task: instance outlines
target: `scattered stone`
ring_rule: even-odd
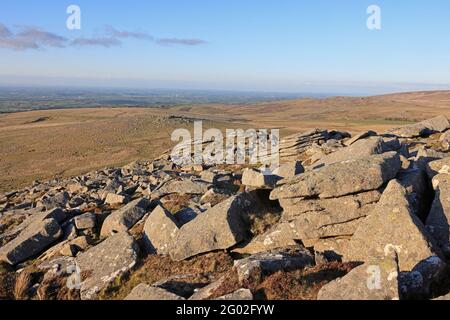
[[[320,145],[326,142],[330,137],[328,130],[314,129],[298,134],[291,135],[280,139],[279,151],[280,159],[287,161],[291,161],[302,160],[299,158],[304,151],[314,144]]]
[[[284,210],[282,219],[290,222],[293,224],[298,236],[302,239],[316,239],[335,236],[352,235],[356,228],[360,219],[366,217],[373,209],[381,196],[381,192],[377,190],[335,198],[327,199],[314,199],[310,200],[301,198],[287,199],[280,200],[280,203]]]
[[[287,247],[296,245],[295,239],[300,239],[299,235],[296,233],[294,224],[287,222],[283,222],[275,225],[270,229],[263,234],[256,237],[252,239],[250,243],[241,248],[234,249],[233,252],[244,254],[255,254],[269,251],[275,249]]]
[[[252,292],[248,289],[240,289],[232,293],[219,297],[213,300],[223,300],[242,301],[253,300],[253,296]]]
[[[273,189],[280,177],[273,174],[266,174],[257,170],[253,169],[245,169],[242,176],[242,184],[246,186],[257,188],[266,189]]]
[[[111,206],[115,205],[119,205],[124,203],[126,202],[126,198],[125,196],[112,193],[108,193],[105,200],[105,203],[111,205]]]
[[[441,144],[442,151],[447,152],[449,152],[450,150],[450,130],[441,135],[439,141]]]
[[[213,297],[215,291],[221,287],[227,281],[225,276],[222,276],[222,277],[206,286],[202,288],[196,290],[194,294],[188,299],[197,301],[202,300],[208,300],[212,298],[210,297]]]
[[[163,207],[159,206],[153,210],[147,219],[144,226],[144,238],[146,247],[149,252],[164,255],[168,254],[174,242],[174,240],[179,229],[179,226],[177,222],[170,213],[166,211]]]
[[[210,188],[211,184],[201,181],[195,181],[187,179],[180,180],[172,180],[164,184],[162,187],[152,193],[156,196],[161,197],[168,195],[176,193],[180,195],[186,195],[184,194],[193,195],[201,195],[205,193]]]
[[[450,174],[450,157],[448,157],[443,159],[434,161],[427,163],[426,170],[429,178],[431,179],[435,176],[439,174]]]
[[[121,232],[108,238],[101,243],[81,254],[75,259],[82,273],[89,275],[81,282],[81,300],[93,300],[99,292],[110,284],[117,277],[134,267],[137,261],[138,247],[134,239],[126,232]]]
[[[67,185],[67,189],[71,194],[82,193],[86,193],[88,190],[88,188],[84,186],[80,183],[72,183]]]
[[[431,294],[432,285],[437,283],[442,278],[442,274],[444,273],[446,265],[439,257],[433,256],[417,264],[411,272],[400,272],[398,279],[399,279],[399,286],[401,294],[401,298],[410,300],[425,299],[429,298]]]
[[[314,258],[310,252],[304,248],[299,247],[295,247],[280,249],[269,252],[260,253],[241,260],[236,261],[234,266],[237,271],[239,282],[244,285],[248,280],[256,279],[261,280],[262,275],[269,274],[279,271],[291,271],[312,266],[314,263]]]
[[[113,233],[127,231],[137,223],[147,212],[151,205],[150,201],[145,198],[140,198],[129,203],[120,209],[112,212],[105,220],[102,226],[100,235],[105,238]]]
[[[61,229],[58,223],[55,219],[46,219],[41,221],[36,221],[32,223],[15,238],[2,247],[0,249],[0,260],[8,263],[12,265],[15,265],[28,259],[40,253],[61,237],[62,233]]]
[[[74,218],[75,225],[78,230],[82,230],[91,229],[95,227],[96,225],[96,218],[95,214],[91,213],[87,213],[83,214]]]
[[[53,196],[47,196],[38,203],[38,206],[42,206],[46,208],[46,210],[50,210],[56,208],[64,208],[68,202],[69,200],[69,194],[66,192],[60,192]]]
[[[131,292],[124,300],[142,300],[146,301],[157,300],[186,300],[181,297],[162,288],[148,285],[143,283],[135,287]]]
[[[296,161],[287,163],[280,165],[279,168],[274,171],[274,175],[276,175],[283,178],[290,178],[300,174],[304,172],[305,170],[303,166],[300,161]]]

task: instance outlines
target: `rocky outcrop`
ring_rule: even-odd
[[[224,164],[178,165],[172,162],[170,151],[152,162],[135,162],[122,167],[101,169],[76,177],[36,182],[27,187],[0,195],[0,267],[13,274],[35,266],[46,275],[31,278],[30,298],[34,299],[66,280],[76,280],[70,294],[80,292],[82,299],[94,299],[110,295],[120,283],[129,281],[124,290],[137,279],[142,279],[126,298],[131,300],[172,299],[243,299],[262,298],[264,290],[276,293],[279,277],[299,277],[302,288],[313,280],[314,286],[305,290],[312,294],[322,286],[317,298],[326,300],[345,299],[430,299],[448,291],[446,281],[440,281],[450,254],[449,236],[450,158],[445,143],[448,132],[433,134],[447,129],[447,120],[441,117],[396,130],[397,135],[365,131],[351,137],[346,133],[317,129],[283,138],[281,144],[281,166],[275,171],[255,170],[255,165],[228,165]],[[294,292],[287,287],[286,294]]]
[[[398,259],[399,271],[411,271],[418,263],[440,253],[433,245],[433,241],[422,222],[412,213],[407,198],[405,189],[396,180],[392,180],[389,184],[376,208],[360,225],[353,236],[349,244],[349,249],[346,258],[351,261],[359,261],[364,262],[373,258],[377,258],[381,259],[391,252],[396,252]]]
[[[364,159],[372,155],[381,154],[388,151],[392,151],[391,148],[384,141],[381,137],[369,137],[369,138],[357,141],[352,144],[346,148],[342,148],[330,154],[323,157],[318,161],[313,163],[312,168],[315,169],[319,168],[323,166],[341,162],[353,160]],[[400,144],[398,142],[398,148],[400,148]]]
[[[271,195],[271,199],[285,199],[302,197],[307,198],[319,197],[320,198],[332,198],[365,191],[375,190],[379,188],[386,182],[395,177],[401,166],[399,155],[395,152],[391,152],[380,155],[376,155],[363,159],[347,161],[326,166],[316,171],[307,172],[291,179],[283,180],[279,182],[280,186],[273,191]]]
[[[422,122],[415,124],[402,127],[390,130],[389,133],[403,138],[411,138],[429,135],[433,133],[439,132],[443,132],[450,129],[450,125],[448,119],[444,116],[439,116],[432,119],[426,120]]]

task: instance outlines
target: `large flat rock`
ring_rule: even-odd
[[[379,260],[374,260],[357,267],[344,276],[329,283],[322,287],[318,294],[318,300],[400,300],[400,294],[398,280],[399,275],[397,263],[395,259],[391,257],[386,257]]]
[[[312,165],[312,168],[319,168],[323,166],[350,160],[363,159],[369,156],[382,153],[388,151],[381,137],[372,137],[365,139],[354,142],[350,147],[342,148],[330,154],[323,157]]]
[[[307,172],[291,179],[282,180],[279,187],[273,190],[270,197],[274,200],[299,197],[312,198],[316,197],[323,198],[333,198],[365,191],[376,190],[381,187],[384,183],[395,177],[401,166],[400,156],[395,152],[390,152],[384,154],[371,156],[364,159],[352,160],[334,164],[321,168],[320,170]]]
[[[175,260],[182,260],[199,254],[217,250],[222,250],[230,248],[240,242],[245,238],[248,228],[245,218],[246,211],[252,207],[252,198],[245,193],[232,197],[224,201],[205,212],[192,221],[186,224],[179,229],[176,235],[174,245],[170,252],[170,256]]]
[[[173,216],[162,207],[158,205],[150,214],[146,220],[144,227],[144,241],[148,251],[154,253],[165,255],[169,253],[171,247],[173,246],[176,235],[179,229],[179,225]]]
[[[86,279],[81,282],[81,299],[88,300],[94,299],[100,291],[104,289],[113,282],[115,278],[133,268],[137,261],[138,246],[134,239],[126,232],[120,232],[108,238],[96,246],[81,254],[76,258],[76,262],[82,273],[87,275]]]
[[[12,265],[15,265],[28,259],[42,252],[62,236],[62,232],[58,223],[55,219],[49,218],[51,219],[37,220],[29,225],[15,238],[2,247],[0,249],[0,260],[8,263]]]
[[[149,284],[142,283],[135,287],[130,293],[124,300],[143,301],[153,301],[176,300],[185,300],[184,298],[177,295],[166,290],[162,288],[148,285]]]

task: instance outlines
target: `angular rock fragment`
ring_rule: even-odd
[[[193,195],[200,195],[205,193],[210,188],[211,184],[201,181],[195,181],[187,179],[183,179],[181,180],[172,180],[166,183],[160,188],[154,191],[153,195],[161,197],[167,195],[176,193],[182,195],[186,194]]]
[[[296,233],[294,224],[289,222],[280,222],[275,225],[263,234],[259,235],[251,240],[248,244],[241,248],[234,249],[233,252],[244,254],[255,254],[269,251],[274,249],[287,247],[296,245],[296,239],[300,239],[300,236]]]
[[[141,300],[145,301],[160,300],[185,300],[184,298],[179,296],[164,289],[159,287],[152,286],[142,283],[135,287],[130,293],[124,300],[132,300],[136,301]]]
[[[86,279],[81,282],[81,299],[86,300],[94,299],[99,292],[113,282],[115,278],[133,268],[137,261],[138,250],[138,246],[134,239],[126,232],[121,232],[110,237],[94,247],[81,254],[76,258],[76,262],[82,273],[86,275]]]
[[[271,200],[301,197],[309,198],[313,197],[326,198],[332,198],[365,191],[375,190],[379,188],[386,182],[395,177],[401,166],[401,162],[399,156],[396,152],[390,152],[380,155],[376,155],[363,159],[347,161],[326,166],[317,171],[310,171],[293,178],[280,181],[279,186],[270,194]]]
[[[170,252],[170,256],[177,261],[186,259],[199,254],[217,250],[222,250],[227,249],[235,245],[244,239],[248,230],[248,226],[246,222],[246,213],[253,204],[251,197],[244,193],[230,198],[203,213],[194,220],[181,227],[176,234],[174,245]]]
[[[101,230],[101,236],[104,237],[111,235],[112,233],[119,232],[127,231],[146,214],[151,205],[150,201],[145,198],[141,198],[133,201],[129,203],[120,209],[113,212],[107,217],[103,223]]]
[[[429,214],[426,221],[426,227],[438,244],[446,253],[450,253],[450,174],[443,174],[433,177],[433,183],[435,187],[435,197]]]
[[[304,151],[315,143],[320,144],[324,143],[325,141],[329,139],[330,135],[328,131],[319,129],[314,129],[298,134],[291,135],[283,138],[280,141],[279,151],[280,159],[287,161],[291,161],[300,160],[299,158]]]
[[[148,251],[154,253],[165,255],[169,253],[169,251],[173,245],[176,234],[178,232],[179,226],[178,222],[174,219],[172,215],[159,205],[158,207],[154,209],[146,220],[144,227],[144,241]]]
[[[361,140],[372,136],[376,136],[377,134],[377,133],[371,130],[366,130],[368,131],[363,131],[353,136],[348,140],[343,143],[347,146],[350,146],[359,140]]]
[[[372,258],[382,259],[391,252],[395,252],[398,257],[399,270],[409,272],[420,262],[436,255],[437,248],[433,245],[431,237],[418,217],[413,214],[410,208],[405,190],[398,181],[394,180],[389,183],[382,197],[374,211],[362,222],[351,239],[346,259],[350,261],[366,262]]]
[[[274,174],[280,177],[285,178],[290,178],[302,173],[305,171],[303,166],[300,161],[293,161],[295,162],[284,163],[286,164],[281,164],[274,172]]]
[[[122,195],[115,194],[113,193],[108,193],[105,200],[105,203],[111,205],[119,205],[125,203],[126,199],[127,198]]]
[[[40,221],[36,221],[27,226],[17,237],[0,248],[0,260],[8,263],[12,265],[15,265],[28,259],[40,253],[61,237],[62,233],[61,229],[56,220],[51,218]]]
[[[381,197],[381,191],[375,190],[336,198],[324,199],[304,199],[300,198],[286,199],[280,199],[280,205],[284,208],[283,217],[284,220],[289,220],[300,219],[305,222],[305,227],[316,230],[329,225],[337,224],[347,222],[367,216]]]
[[[450,130],[441,135],[439,141],[441,144],[442,151],[450,151]]]
[[[429,135],[433,133],[439,132],[443,132],[449,129],[450,125],[448,119],[444,116],[439,116],[434,118],[420,122],[415,124],[393,129],[389,130],[389,133],[395,135],[399,137],[407,138],[411,138]]]
[[[314,256],[309,251],[302,247],[296,246],[297,247],[284,248],[262,253],[256,254],[244,259],[236,261],[234,265],[238,275],[239,282],[243,284],[252,279],[261,279],[262,275],[268,274],[283,270],[284,271],[291,271],[312,266],[314,263]]]
[[[91,229],[95,227],[96,225],[96,216],[92,213],[86,213],[84,214],[83,214],[74,218],[75,225],[77,229],[82,230]]]
[[[248,289],[239,289],[232,293],[219,297],[213,300],[225,300],[240,301],[253,300],[253,296],[252,292]]]
[[[277,176],[272,174],[265,174],[262,172],[252,169],[247,169],[243,171],[242,180],[242,184],[246,186],[257,188],[262,188],[273,189],[273,188],[278,180],[281,178]]]
[[[372,260],[354,269],[349,273],[343,277],[326,284],[318,293],[318,300],[400,300],[400,294],[398,280],[398,276],[399,272],[396,260],[391,257],[385,257],[379,260]]]

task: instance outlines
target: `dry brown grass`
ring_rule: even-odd
[[[255,299],[262,300],[316,300],[318,292],[323,286],[329,282],[345,275],[353,269],[356,265],[351,263],[342,263],[334,262],[325,265],[317,266],[313,268],[302,269],[290,272],[279,271],[273,274],[263,275],[262,279],[259,277],[251,277],[246,283],[240,284],[235,270],[229,271],[225,276],[225,280],[222,285],[213,292],[212,298],[216,298],[223,295],[231,293],[243,287],[251,290],[254,295]]]
[[[80,298],[78,290],[69,289],[67,286],[67,277],[61,276],[55,276],[53,277],[47,278],[42,281],[37,291],[37,298],[40,300],[79,300]]]
[[[14,291],[14,298],[17,300],[25,300],[29,299],[29,295],[28,293],[30,288],[32,284],[32,272],[28,270],[23,270],[17,277],[15,282]]]
[[[450,118],[450,92],[439,92],[403,94],[364,98],[337,97],[326,99],[306,99],[235,105],[203,105],[162,109],[158,108],[102,108],[37,111],[0,115],[0,173],[0,192],[27,185],[35,179],[46,179],[57,176],[72,176],[107,166],[123,165],[132,161],[153,159],[175,144],[170,139],[172,131],[177,128],[193,128],[192,124],[173,119],[161,122],[157,119],[173,114],[209,119],[204,122],[205,129],[211,127],[222,129],[229,128],[280,128],[283,135],[318,127],[322,128],[355,132],[368,129],[379,131],[442,114]],[[35,119],[46,119],[36,123]]]
[[[166,196],[161,199],[161,201],[165,209],[169,211],[170,213],[175,214],[181,210],[188,207],[190,202],[190,195],[186,195],[172,194]]]
[[[172,261],[170,257],[165,257],[157,255],[149,255],[139,264],[133,272],[126,275],[121,278],[117,278],[114,284],[102,292],[99,296],[100,299],[123,299],[129,294],[134,287],[141,283],[152,284],[156,282],[173,276],[184,275],[190,275],[186,281],[194,283],[202,283],[207,284],[211,277],[217,278],[232,269],[233,265],[233,260],[226,252],[216,252],[196,257],[180,262]]]

